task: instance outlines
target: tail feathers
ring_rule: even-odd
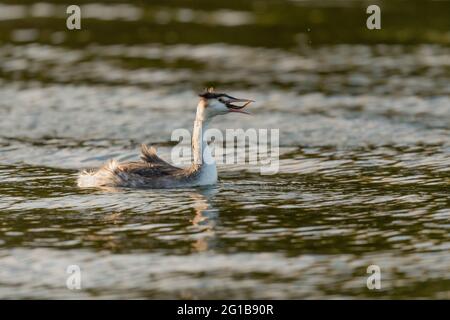
[[[96,185],[96,183],[95,172],[84,170],[78,174],[77,183],[78,187],[95,187]]]
[[[77,183],[79,187],[91,187],[108,186],[112,186],[117,185],[119,181],[116,180],[121,179],[116,175],[116,171],[118,167],[118,162],[115,160],[110,160],[102,167],[97,171],[91,171],[85,170],[79,173]]]
[[[111,173],[115,173],[118,168],[119,163],[116,160],[112,159],[108,161],[107,162],[98,172],[102,171],[100,170],[105,170],[111,172]]]

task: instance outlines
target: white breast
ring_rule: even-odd
[[[196,185],[212,185],[217,183],[218,178],[216,164],[208,145],[205,143],[203,151],[203,161],[201,169],[201,172],[199,176],[199,180],[197,181]]]

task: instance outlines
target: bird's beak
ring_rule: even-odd
[[[247,99],[242,99],[232,98],[231,99],[227,101],[226,105],[228,108],[229,112],[236,112],[238,113],[251,114],[247,112],[243,110],[241,110],[251,103],[255,101]]]

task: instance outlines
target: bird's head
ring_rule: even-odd
[[[222,115],[234,112],[235,113],[239,113],[250,114],[243,110],[246,106],[250,104],[254,100],[244,99],[239,99],[231,96],[224,93],[217,93],[211,88],[199,95],[200,99],[199,107],[203,109],[202,111],[205,118],[209,119],[214,117],[218,115]]]

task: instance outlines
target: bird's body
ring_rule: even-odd
[[[142,145],[141,150],[141,161],[119,163],[113,159],[96,171],[82,171],[78,177],[78,187],[123,187],[146,188],[177,188],[203,186],[216,184],[218,178],[216,164],[209,148],[204,134],[210,121],[214,116],[231,112],[243,112],[239,110],[253,101],[245,99],[237,99],[224,94],[216,94],[209,91],[203,94],[197,108],[197,112],[193,130],[192,147],[194,162],[188,168],[179,168],[172,165],[157,156],[155,148]],[[235,106],[231,102],[245,102],[243,106]]]
[[[157,156],[154,148],[142,145],[141,150],[141,161],[137,161],[120,163],[114,160],[108,162],[97,171],[85,171],[81,172],[78,178],[78,186],[83,187],[122,187],[145,188],[177,188],[202,185],[201,180],[202,170],[201,166],[192,165],[187,168],[178,168],[169,164]],[[207,184],[215,184],[214,180]]]

